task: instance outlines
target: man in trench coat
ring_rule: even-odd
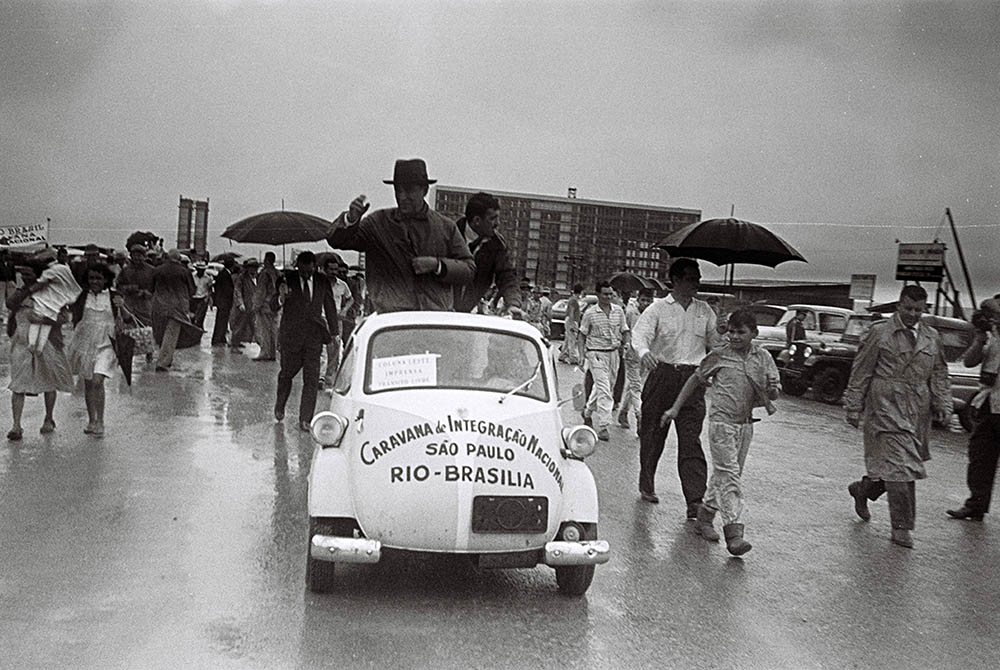
[[[951,417],[953,406],[947,365],[940,334],[933,328],[919,321],[926,307],[927,292],[917,284],[902,288],[896,313],[889,320],[874,325],[864,340],[854,362],[845,395],[846,421],[856,428],[863,421],[864,451],[867,474],[863,478],[850,484],[848,490],[855,501],[855,512],[864,520],[871,519],[867,503],[887,491],[893,543],[912,549],[913,543],[910,533],[915,523],[915,480],[927,477],[923,462],[930,459],[929,438],[932,417],[943,424]]]

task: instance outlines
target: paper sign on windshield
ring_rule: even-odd
[[[437,386],[437,359],[440,354],[426,353],[373,359],[371,367],[371,390],[376,391],[399,387],[426,386]]]

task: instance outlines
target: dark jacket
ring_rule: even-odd
[[[521,295],[515,270],[505,241],[499,233],[495,233],[493,237],[486,239],[481,238],[470,245],[475,260],[475,272],[471,284],[455,286],[455,312],[470,312],[476,309],[480,301],[494,283],[496,284],[499,295],[503,297],[505,306],[510,307],[521,307]],[[464,238],[467,224],[467,218],[463,217],[455,223]]]
[[[454,286],[471,282],[475,267],[473,258],[463,237],[451,220],[424,205],[421,212],[411,216],[403,216],[397,208],[375,210],[356,224],[347,226],[345,212],[336,219],[327,241],[332,248],[362,251],[366,252],[366,276],[369,298],[375,310],[381,313],[409,310],[452,310],[454,303]],[[440,274],[414,275],[411,263],[414,258],[423,256],[436,257],[443,268]]]
[[[288,289],[284,300],[279,329],[279,341],[282,348],[305,344],[329,344],[332,340],[331,333],[338,333],[338,318],[336,304],[329,279],[320,273],[314,272],[312,276],[313,288],[308,305],[303,294],[301,279],[297,270],[287,270],[278,281],[287,285]]]
[[[232,307],[234,296],[234,284],[232,275],[227,268],[222,268],[216,276],[213,285],[213,302],[217,308],[228,309]]]

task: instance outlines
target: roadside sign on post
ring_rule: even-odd
[[[944,269],[945,247],[944,243],[923,243],[919,244],[907,243],[899,243],[898,248],[898,257],[896,273],[896,280],[926,281],[939,282],[943,279]]]
[[[873,299],[876,280],[876,275],[872,274],[851,274],[851,281],[849,298],[862,301],[870,301]]]

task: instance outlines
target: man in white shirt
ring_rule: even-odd
[[[597,283],[598,304],[583,314],[580,329],[588,367],[592,375],[594,383],[583,412],[585,422],[589,425],[591,417],[595,415],[598,428],[598,438],[603,441],[609,440],[608,428],[613,407],[612,386],[617,376],[620,360],[619,352],[623,344],[627,345],[628,326],[623,309],[612,301],[614,291],[609,282],[602,280]]]
[[[200,328],[204,328],[204,322],[209,304],[209,298],[211,294],[213,285],[213,278],[207,274],[207,263],[199,261],[194,264],[194,269],[193,278],[195,287],[195,291],[190,302],[190,310],[193,314],[192,318],[192,322]]]
[[[674,261],[668,272],[673,288],[667,297],[656,301],[641,314],[632,333],[632,346],[644,368],[650,370],[641,394],[639,490],[643,501],[659,503],[655,490],[655,473],[670,426],[661,426],[659,419],[673,403],[684,384],[710,349],[712,338],[716,328],[716,314],[707,303],[694,297],[699,290],[701,274],[697,262],[691,259],[682,258]],[[706,488],[707,466],[700,440],[700,435],[705,414],[704,391],[700,388],[689,399],[675,420],[678,445],[678,471],[687,507],[687,518],[695,518]]]

